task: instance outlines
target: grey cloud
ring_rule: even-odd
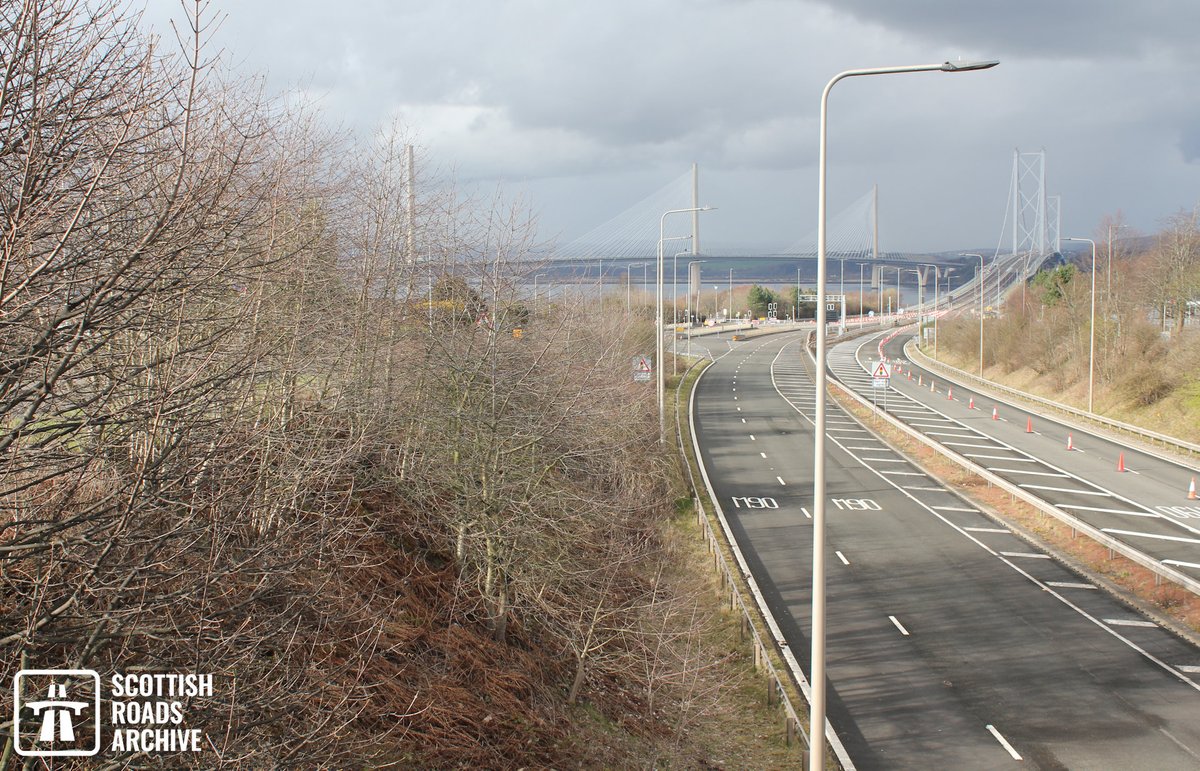
[[[1066,58],[1099,59],[1134,56],[1165,48],[1188,51],[1194,47],[1195,31],[1200,25],[1200,5],[1176,0],[1145,0],[1138,2],[1091,0],[852,0],[818,0],[834,10],[850,14],[861,21],[899,30],[922,40],[955,43],[992,52],[996,55],[1017,54],[1047,59]]]

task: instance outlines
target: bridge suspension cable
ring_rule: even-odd
[[[579,259],[584,260],[600,258],[615,260],[649,258],[655,256],[662,213],[671,209],[684,208],[691,205],[692,171],[688,171],[611,218],[571,241],[557,247],[555,251],[560,259]],[[668,228],[673,226],[675,230],[688,229],[679,233],[668,231],[668,236],[690,233],[690,221],[681,218],[673,222],[668,219]]]

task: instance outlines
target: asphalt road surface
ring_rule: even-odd
[[[909,464],[847,415],[831,405],[828,424],[827,541],[829,719],[854,768],[986,769],[997,768],[1200,769],[1200,652],[1041,553]],[[727,520],[790,647],[807,671],[811,597],[812,382],[799,333],[728,343],[698,381],[692,403],[694,429],[711,494]]]

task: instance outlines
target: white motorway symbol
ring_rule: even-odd
[[[762,509],[778,509],[778,504],[773,497],[736,497],[732,497],[735,508]]]

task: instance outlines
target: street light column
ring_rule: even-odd
[[[983,379],[984,343],[984,305],[985,299],[984,262],[984,258],[981,254],[967,253],[962,255],[963,256],[978,258],[980,262],[979,279],[980,284],[979,291],[980,304],[979,311],[980,318],[979,337],[979,377]]]
[[[1096,257],[1096,244],[1094,240],[1080,237],[1072,238],[1068,237],[1062,240],[1090,243],[1091,247],[1091,278],[1090,301],[1089,346],[1088,389],[1088,413],[1093,413],[1094,373],[1095,329],[1095,279]]]
[[[833,86],[841,80],[849,77],[924,71],[964,71],[989,68],[999,63],[993,61],[973,63],[951,63],[847,70],[837,74],[826,84],[821,97],[819,124],[818,195],[818,247],[815,412],[813,508],[812,598],[810,742],[809,771],[825,771],[826,682],[825,597],[825,457],[827,337],[825,328],[826,318],[827,123],[828,99]]]
[[[656,314],[655,327],[657,340],[656,349],[656,385],[658,393],[659,431],[659,444],[665,444],[665,375],[663,363],[665,352],[663,321],[664,306],[664,286],[663,277],[664,253],[663,249],[665,220],[671,214],[714,210],[711,206],[670,209],[660,216],[660,233],[657,246],[656,291]]]

